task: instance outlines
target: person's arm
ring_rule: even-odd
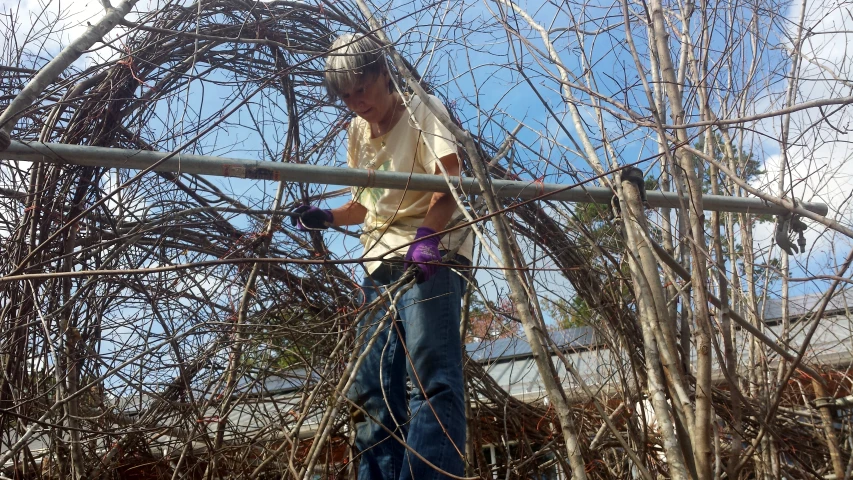
[[[456,212],[458,207],[452,193],[446,192],[435,192],[432,197],[429,208],[422,224],[422,227],[426,227],[438,232],[443,231]],[[459,176],[460,168],[457,155],[455,153],[444,156],[439,159],[443,166],[449,176]],[[437,165],[435,169],[435,174],[442,175],[441,171]]]
[[[362,224],[365,219],[367,211],[366,207],[355,201],[352,200],[342,206],[331,210],[333,217],[333,226],[344,226]]]

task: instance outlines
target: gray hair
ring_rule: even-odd
[[[340,36],[334,41],[330,48],[330,52],[326,59],[325,82],[329,95],[338,99],[344,93],[379,75],[385,68],[385,54],[382,45],[368,36],[348,33]]]

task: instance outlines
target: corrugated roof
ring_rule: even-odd
[[[309,371],[303,368],[293,369],[294,370],[285,371],[277,375],[264,375],[263,379],[259,379],[251,375],[241,378],[236,389],[238,393],[246,393],[250,395],[258,395],[262,396],[275,395],[294,391],[302,388],[305,384],[308,377],[313,384],[322,380],[318,374],[313,370]]]
[[[481,341],[466,344],[467,353],[471,359],[480,362],[487,360],[491,361],[522,356],[529,356],[531,352],[529,343],[520,335],[515,337]],[[584,349],[601,344],[593,328],[585,326],[550,332],[550,335],[555,344],[559,346],[561,350]]]
[[[815,309],[823,297],[823,293],[816,293],[790,298],[789,299],[789,317],[795,317],[803,315]],[[849,288],[843,290],[837,291],[827,306],[826,313],[853,308],[853,288]],[[759,315],[763,312],[763,316],[766,322],[782,319],[782,309],[783,303],[781,299],[767,299],[765,309],[761,304],[759,307]]]
[[[510,394],[524,401],[534,401],[545,397],[546,389],[534,360],[530,356],[505,359],[491,359],[484,367],[497,384]],[[624,370],[626,360],[608,349],[580,349],[573,352],[568,350],[563,357],[568,361],[584,380],[587,386],[595,387],[604,385],[612,380],[620,370]],[[569,391],[579,390],[580,386],[575,377],[568,372],[562,359],[553,354],[551,358],[558,381]]]
[[[237,391],[237,395],[244,394],[228,413],[226,439],[247,441],[263,431],[273,432],[277,429],[295,427],[296,417],[289,412],[302,410],[301,397],[292,393],[302,387],[308,377],[312,383],[321,380],[316,372],[296,369],[259,379],[248,376],[241,379]],[[546,392],[537,368],[530,355],[530,345],[522,338],[516,337],[470,343],[465,346],[471,359],[484,364],[487,371],[499,385],[512,395],[525,401],[544,400]],[[579,327],[549,333],[588,386],[595,388],[611,383],[614,376],[625,368],[626,359],[608,349],[591,349],[602,344],[592,327]],[[852,333],[849,321],[827,321],[821,323],[811,341],[810,348],[816,355],[835,355],[849,363]],[[154,398],[145,394],[114,399],[115,405],[124,415],[132,415],[139,407],[146,408]],[[790,315],[801,315],[815,307],[822,295],[814,294],[790,299]],[[561,360],[555,354],[552,358],[558,379],[568,391],[578,391],[577,380],[567,372]],[[853,288],[837,292],[826,312],[844,310],[853,304]],[[304,436],[312,435],[322,414],[322,402],[310,411],[299,433]],[[768,300],[765,318],[770,320],[781,317],[781,300]],[[48,441],[46,434],[40,432],[29,440],[33,451],[44,449]],[[210,407],[202,413],[209,432],[217,425],[214,417],[218,412],[216,407]],[[167,437],[158,437],[158,447],[171,448],[182,445],[181,441]],[[792,345],[799,345],[805,335],[804,323],[802,328],[795,328],[790,332]],[[7,448],[18,439],[13,431],[9,438],[0,439],[0,449]],[[161,419],[163,426],[178,422],[179,412]],[[768,326],[770,334],[776,335],[782,326]],[[747,350],[743,349],[738,353],[745,358]],[[207,394],[199,392],[198,398],[207,398]]]
[[[236,398],[243,400],[247,398],[257,401],[273,397],[285,395],[299,390],[304,387],[310,378],[310,383],[314,384],[321,381],[320,376],[314,371],[308,371],[304,369],[293,369],[277,375],[271,374],[259,378],[250,373],[238,379],[234,394]],[[139,393],[109,399],[117,410],[122,412],[126,415],[134,415],[147,408],[160,397],[146,392],[137,392]],[[193,389],[194,398],[198,401],[209,399],[216,395],[208,390]]]

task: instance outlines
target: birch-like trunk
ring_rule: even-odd
[[[712,432],[711,427],[712,413],[711,370],[711,329],[708,305],[704,248],[706,244],[704,230],[704,213],[701,182],[697,176],[691,157],[682,150],[676,150],[676,155],[680,168],[679,173],[685,177],[686,196],[689,200],[689,208],[681,214],[688,215],[692,240],[690,246],[693,269],[692,276],[693,307],[696,330],[696,382],[695,423],[691,432],[698,479],[711,478],[713,465]],[[685,118],[679,85],[671,58],[667,29],[661,0],[651,0],[650,5],[653,37],[650,41],[660,63],[662,80],[665,86],[673,123],[677,125],[683,123]],[[690,140],[685,129],[676,129],[676,138],[681,144],[688,145]]]
[[[66,47],[44,67],[39,72],[9,104],[0,115],[0,151],[5,150],[10,144],[10,135],[16,121],[36,100],[45,89],[58,78],[60,74],[115,27],[131,10],[138,0],[125,0],[115,8],[111,7],[107,8],[104,16],[96,23],[89,26],[85,32]]]
[[[631,181],[626,180],[621,183],[621,194],[623,209],[623,223],[626,242],[628,246],[628,261],[637,300],[638,312],[643,334],[649,395],[664,445],[664,451],[670,470],[671,477],[675,480],[690,478],[688,471],[686,459],[677,436],[674,415],[666,396],[666,389],[660,349],[654,330],[659,320],[653,289],[662,289],[656,263],[644,232],[648,229],[638,189]],[[651,264],[651,270],[645,269]],[[658,287],[652,287],[655,282]]]

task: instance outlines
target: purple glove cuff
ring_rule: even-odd
[[[441,255],[439,250],[440,240],[438,234],[429,238],[422,238],[435,234],[436,231],[427,227],[421,227],[416,230],[415,241],[410,247],[405,257],[405,267],[408,268],[410,264],[416,264],[420,271],[418,277],[418,283],[424,282],[434,275],[440,267],[435,263],[440,263],[441,259]]]
[[[428,227],[420,227],[416,230],[416,234],[414,240],[419,240],[427,236],[433,235],[437,233],[436,231]],[[439,237],[435,236],[428,239],[420,240],[423,242],[434,242],[437,248],[439,244]]]

